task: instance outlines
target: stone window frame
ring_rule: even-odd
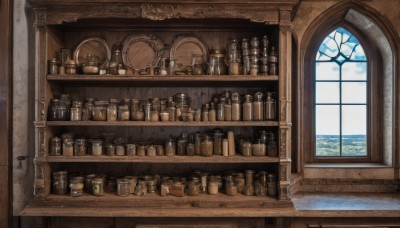
[[[297,146],[293,151],[297,152],[298,164],[298,171],[302,170],[304,163],[318,163],[322,162],[333,163],[377,163],[389,166],[399,166],[399,157],[396,153],[398,146],[396,140],[399,134],[399,121],[397,108],[399,103],[398,88],[398,80],[394,80],[398,74],[398,57],[399,51],[397,34],[388,20],[380,15],[376,10],[362,3],[350,1],[345,1],[334,6],[324,12],[312,22],[306,31],[300,44],[299,78],[295,91],[299,95],[295,105],[296,119],[296,125],[294,135]],[[371,109],[375,111],[369,120],[369,137],[368,142],[369,154],[368,158],[319,158],[315,157],[314,140],[314,109],[313,105],[314,79],[314,66],[315,54],[326,35],[337,27],[343,27],[355,35],[363,46],[369,62],[369,70],[371,77]],[[374,110],[381,110],[379,113]]]

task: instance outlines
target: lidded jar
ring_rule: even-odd
[[[87,140],[85,139],[76,139],[74,143],[74,156],[85,156],[87,152]]]
[[[209,157],[213,155],[213,142],[209,136],[208,135],[204,135],[202,140],[201,143],[201,152],[202,156],[207,157]]]
[[[182,132],[180,136],[177,140],[177,155],[183,156],[186,155],[186,148],[188,140],[188,133],[186,132]]]
[[[276,118],[276,102],[275,97],[274,99],[275,93],[273,92],[267,92],[266,97],[264,104],[264,114],[265,112],[264,119],[267,120],[275,120]]]
[[[68,172],[66,171],[56,171],[58,172],[53,172],[52,176],[53,182],[53,193],[57,195],[63,195],[67,194],[68,190],[68,179],[67,181],[68,176]]]
[[[130,113],[129,106],[127,105],[121,105],[119,106],[118,107],[118,120],[121,121],[129,121],[130,119]]]
[[[244,96],[245,100],[244,99],[242,110],[243,108],[243,121],[249,121],[253,120],[253,109],[252,96],[248,94]]]
[[[165,155],[168,156],[174,156],[176,154],[176,150],[175,141],[171,138],[169,138],[165,143]]]
[[[232,93],[232,100],[231,109],[232,121],[240,121],[241,119],[241,110],[240,97],[238,93]]]
[[[264,120],[264,116],[263,97],[263,93],[261,92],[257,92],[254,94],[253,107],[253,120],[256,121],[260,121]]]
[[[92,117],[94,121],[106,121],[107,119],[107,108],[108,102],[106,101],[95,101],[94,104],[92,114],[93,114]]]
[[[49,155],[53,156],[57,156],[61,155],[61,146],[62,148],[61,138],[57,137],[54,137],[50,139],[50,151]]]

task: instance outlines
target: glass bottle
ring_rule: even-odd
[[[253,119],[253,109],[252,96],[250,95],[244,95],[245,99],[243,103],[243,121],[252,121]]]
[[[238,93],[232,93],[232,103],[231,107],[232,117],[232,121],[240,121],[241,119],[241,107],[239,95]]]
[[[214,155],[218,155],[221,156],[222,154],[222,141],[223,133],[219,131],[214,131],[213,136],[214,141],[213,142],[213,153]]]
[[[148,102],[145,104],[144,115],[144,120],[147,121],[151,121],[151,107],[152,107],[150,102]]]
[[[225,121],[232,121],[232,106],[231,99],[226,99],[226,103],[224,105],[224,113]]]
[[[127,179],[118,179],[117,182],[117,195],[120,196],[128,196],[130,192],[129,184],[128,183]]]
[[[224,106],[226,103],[225,98],[223,97],[221,97],[219,103],[217,104],[217,108],[216,117],[217,121],[225,121],[225,117]]]
[[[278,75],[278,54],[275,50],[275,48],[276,47],[272,46],[270,54],[268,57],[268,61],[269,75]]]
[[[61,138],[57,137],[54,137],[50,139],[50,151],[49,155],[53,156],[57,156],[61,155]]]
[[[264,120],[264,114],[263,116],[264,111],[263,102],[263,93],[259,92],[258,92],[254,94],[253,107],[253,120],[256,121],[260,121]]]
[[[202,121],[209,121],[209,104],[203,104],[202,107],[201,117]]]
[[[104,194],[104,179],[102,178],[96,177],[98,178],[94,178],[92,182],[92,191],[93,195],[98,196],[103,196]]]
[[[166,58],[161,58],[159,62],[159,75],[160,75],[164,76],[168,74],[168,70],[166,62]]]
[[[252,145],[252,152],[253,156],[266,156],[266,146],[263,142],[262,143],[260,139],[258,139],[254,141]]]
[[[201,143],[201,152],[202,156],[207,157],[209,157],[213,155],[213,142],[209,136],[207,135],[205,135]]]
[[[268,174],[267,181],[267,195],[272,197],[276,197],[277,195],[277,185],[275,177],[273,174]]]
[[[91,142],[91,148],[92,146],[91,152],[92,150],[92,156],[102,156],[103,150],[103,141],[101,140],[95,140]]]
[[[121,121],[129,121],[130,119],[130,115],[129,106],[127,105],[121,105],[119,106],[118,107],[118,120]]]
[[[186,152],[187,156],[194,156],[195,154],[195,141],[194,136],[193,134],[189,134],[188,137],[188,139],[186,147]]]
[[[87,143],[86,139],[76,139],[74,143],[74,156],[85,156],[87,152]]]
[[[117,46],[114,46],[114,50],[110,61],[109,64],[109,74],[116,75],[118,74],[118,68],[120,63],[121,65],[121,52]]]
[[[184,156],[186,155],[186,148],[188,140],[188,136],[187,132],[182,132],[180,136],[177,141],[177,155]]]
[[[270,156],[274,156],[274,157],[278,156],[278,147],[275,137],[276,136],[272,133],[270,133],[269,136],[267,143],[267,155]]]
[[[64,140],[63,138],[63,143],[62,148],[63,156],[73,156],[74,154],[74,143],[73,138],[65,138]]]
[[[268,120],[275,120],[276,118],[276,100],[274,99],[275,93],[273,92],[267,92],[266,98],[264,104],[264,108],[265,118],[263,119]]]
[[[107,121],[116,121],[117,119],[117,104],[113,103],[110,102],[107,107]]]
[[[208,112],[208,121],[216,121],[216,110],[215,105],[212,101],[210,104],[210,108]]]
[[[195,133],[194,137],[194,141],[195,155],[197,155],[201,156],[201,134],[199,133]]]
[[[174,156],[176,154],[176,150],[175,141],[171,138],[169,138],[168,141],[165,142],[165,155],[168,156]]]
[[[68,180],[67,182],[68,172],[66,171],[56,171],[58,172],[53,172],[52,176],[53,182],[52,181],[53,189],[53,193],[57,195],[66,195],[68,191]]]
[[[245,173],[245,185],[243,194],[247,196],[253,196],[254,194],[254,188],[253,184],[254,176],[254,171],[252,170],[246,170]]]
[[[107,119],[107,108],[108,102],[106,101],[95,101],[94,104],[92,113],[92,117],[94,121],[106,121]]]

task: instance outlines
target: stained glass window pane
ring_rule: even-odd
[[[315,138],[316,156],[332,156],[336,157],[355,156],[367,156],[367,115],[368,99],[367,62],[364,50],[358,40],[349,32],[343,28],[337,28],[326,37],[321,44],[316,56],[315,67]]]

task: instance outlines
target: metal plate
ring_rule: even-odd
[[[128,67],[132,69],[143,69],[149,66],[153,66],[153,67],[157,66],[160,59],[163,54],[164,50],[164,44],[157,36],[149,34],[134,34],[130,35],[124,40],[122,50],[122,59],[124,64]]]
[[[202,55],[203,59],[203,64],[207,64],[208,54],[208,49],[206,45],[196,37],[192,36],[187,36],[183,35],[176,38],[173,43],[171,47],[170,53],[170,57],[171,59],[175,59],[176,61],[177,66],[180,67],[191,66],[192,62],[192,56],[195,55]]]
[[[79,43],[74,52],[74,59],[77,65],[79,65],[85,62],[86,55],[90,55],[97,56],[100,65],[104,63],[111,58],[111,53],[110,49],[105,40],[99,37],[91,37],[85,39]]]

